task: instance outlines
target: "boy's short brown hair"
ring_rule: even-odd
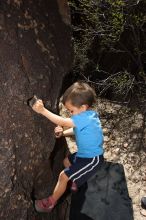
[[[79,107],[84,104],[88,105],[90,107],[94,104],[96,100],[96,96],[95,92],[87,83],[81,82],[76,82],[67,89],[64,94],[63,97],[62,101],[64,105],[67,101],[71,101],[72,105],[77,106],[75,107]]]

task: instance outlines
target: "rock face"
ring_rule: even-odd
[[[27,104],[27,100],[35,94],[44,100],[53,111],[57,110],[57,98],[59,97],[63,78],[70,68],[72,61],[71,38],[70,32],[68,7],[67,6],[67,1],[63,1],[60,6],[60,1],[54,0],[45,1],[12,0],[2,0],[0,3],[0,113],[1,111],[0,120],[0,219],[13,220],[48,219],[64,219],[64,212],[59,215],[62,204],[58,205],[50,215],[37,215],[33,208],[33,199],[47,196],[50,192],[55,183],[57,176],[61,169],[60,165],[64,155],[64,148],[59,146],[65,144],[64,140],[60,140],[55,143],[55,139],[53,135],[54,125],[42,117],[34,113]]]
[[[105,162],[98,170],[96,174],[91,178],[87,182],[84,186],[80,188],[78,192],[72,196],[70,216],[70,220],[76,219],[87,220],[124,220],[122,219],[129,220],[134,220],[133,216],[133,212],[131,200],[129,197],[127,187],[123,166],[117,163]]]

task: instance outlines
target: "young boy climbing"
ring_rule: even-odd
[[[35,201],[35,207],[38,212],[50,212],[54,207],[60,197],[62,196],[66,189],[68,181],[72,181],[72,189],[75,190],[88,180],[91,176],[95,174],[97,170],[102,164],[104,160],[103,155],[103,135],[100,121],[98,115],[95,111],[91,110],[91,107],[95,101],[96,97],[94,90],[87,84],[82,82],[76,82],[71,86],[67,89],[63,96],[63,103],[71,115],[71,118],[64,118],[53,113],[47,110],[44,106],[42,100],[38,100],[32,107],[34,111],[46,117],[51,121],[57,125],[58,125],[55,129],[55,133],[56,137],[75,135],[75,137],[78,149],[77,153],[72,154],[65,159],[65,168],[60,174],[55,188],[52,194],[47,198]],[[63,131],[62,127],[66,126],[70,129]]]

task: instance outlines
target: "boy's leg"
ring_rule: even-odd
[[[75,163],[76,157],[76,153],[72,153],[74,154],[69,154],[63,161],[64,167],[67,168],[71,166],[71,165]]]
[[[66,189],[69,178],[67,176],[64,172],[65,171],[62,171],[59,176],[58,181],[52,195],[52,198],[56,201],[62,196]]]
[[[62,196],[66,189],[69,178],[67,176],[64,172],[65,171],[62,171],[59,176],[59,178],[55,188],[53,194],[47,198],[40,200],[36,200],[35,203],[35,207],[38,212],[50,212],[54,207],[57,202],[58,199]]]
[[[58,199],[62,196],[66,189],[69,178],[65,173],[66,172],[62,171],[59,176],[59,178],[55,188],[53,194],[47,198],[40,200],[36,200],[35,203],[35,207],[38,212],[50,212],[54,207]],[[73,159],[74,161],[75,153],[74,155],[70,155],[69,159],[66,159],[66,165],[68,169],[68,164],[70,168],[72,161]]]
[[[67,156],[65,159],[64,157],[63,164],[65,168],[67,168],[71,166],[71,164]]]

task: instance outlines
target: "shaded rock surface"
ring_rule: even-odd
[[[12,0],[2,0],[0,3],[0,110],[1,114],[0,121],[0,219],[13,220],[29,220],[34,218],[45,219],[63,219],[65,214],[61,210],[62,204],[58,205],[51,215],[38,215],[34,211],[32,201],[35,198],[40,198],[48,195],[56,182],[57,176],[60,171],[62,162],[64,155],[64,148],[59,146],[66,145],[63,140],[57,141],[55,146],[55,139],[53,133],[54,125],[41,116],[33,112],[27,104],[27,100],[35,94],[44,100],[46,105],[53,111],[57,111],[57,100],[60,94],[63,78],[70,69],[72,61],[71,32],[69,24],[70,22],[68,10],[67,1],[62,2],[55,0],[44,1]]]
[[[103,166],[98,170],[96,175],[92,177],[82,189],[78,193],[73,195],[72,198],[71,208],[70,215],[70,220],[77,219],[81,219],[106,220],[133,220],[133,212],[131,200],[128,193],[126,181],[123,168],[120,164],[117,164],[105,162]]]

